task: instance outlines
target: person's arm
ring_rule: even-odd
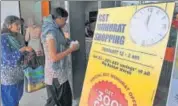
[[[30,38],[30,28],[27,28],[25,36],[25,41],[27,41],[28,42]]]
[[[89,34],[88,31],[88,27],[86,25],[85,29],[85,33],[87,36],[88,38]]]
[[[70,36],[68,32],[64,32],[64,35],[66,39],[70,39]]]
[[[57,52],[55,44],[55,41],[52,36],[50,37],[48,37],[46,41],[47,45],[48,53],[49,51],[50,58],[52,62],[56,62],[59,61],[74,51],[78,50],[77,49],[77,46],[79,45],[74,45],[70,48],[69,48],[66,50],[62,52],[58,53]],[[49,36],[50,36],[50,34],[46,35]]]

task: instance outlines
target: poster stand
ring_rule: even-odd
[[[177,31],[176,29],[172,27],[170,31],[170,35],[166,51],[166,53],[162,68],[162,70],[159,82],[157,91],[153,106],[177,106],[178,104],[176,105],[170,105],[168,98],[170,94],[171,84],[172,83],[171,80],[172,76],[174,76],[175,72],[174,73],[175,67],[174,63],[175,64],[176,64],[175,62],[176,52],[175,48],[177,48],[176,44],[177,42]],[[167,105],[165,104],[168,103]]]
[[[171,77],[169,77],[170,79],[168,87],[169,87],[168,91],[166,106],[178,106],[178,89],[177,91],[178,87],[178,44],[177,40],[178,32],[175,28],[174,30],[174,35],[176,35],[175,41],[176,41],[175,47],[174,62],[173,60],[172,66]]]
[[[169,82],[171,74],[167,71],[172,68],[172,57],[168,56],[175,51],[173,48],[174,44],[166,44],[172,40],[170,34],[167,32],[170,32],[170,26],[172,19],[175,3],[161,3],[159,4],[154,4],[134,6],[118,8],[100,9],[97,21],[97,26],[95,30],[95,35],[93,41],[86,75],[82,93],[82,97],[80,101],[80,106],[105,105],[112,106],[116,105],[129,106],[153,106],[153,102],[155,101],[155,106],[164,106],[166,103],[166,99],[168,92],[167,86],[169,86]],[[149,26],[147,23],[145,28],[145,21],[142,15],[147,16],[151,10],[157,11],[157,15],[155,11],[155,14],[153,23],[151,26],[155,28],[149,28],[150,24]],[[165,38],[160,38],[161,35],[157,36],[157,34],[153,35],[155,33],[149,33],[153,29],[160,33],[164,33]],[[164,24],[165,26],[163,32],[159,32],[157,28],[161,28],[159,26]],[[122,14],[122,16],[119,16],[114,13],[121,13],[126,10],[128,14]],[[164,105],[158,105],[161,101],[165,101]],[[158,100],[155,100],[155,92],[158,92],[156,97]],[[158,26],[155,26],[155,22],[159,21]],[[116,30],[117,26],[121,29]],[[112,25],[116,25],[116,27],[111,27]],[[160,79],[160,83],[158,85],[158,80]],[[160,19],[164,19],[164,21],[160,21]],[[154,42],[155,38],[158,41]],[[159,15],[160,10],[162,14]],[[148,23],[150,18],[148,17]],[[165,56],[165,50],[167,55]],[[160,78],[160,74],[163,76]],[[128,43],[123,43],[126,41]]]

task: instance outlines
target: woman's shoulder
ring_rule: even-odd
[[[1,43],[8,43],[12,38],[14,40],[15,39],[11,33],[5,33],[1,34]]]
[[[1,38],[3,35],[3,37],[7,35],[10,35],[12,33],[1,33]]]
[[[6,45],[8,42],[8,36],[10,36],[6,34],[2,34],[1,37],[1,43],[2,45]]]
[[[1,35],[1,40],[8,39],[8,38],[10,35],[10,33],[4,33],[2,34]]]

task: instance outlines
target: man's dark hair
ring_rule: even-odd
[[[60,7],[57,8],[56,8],[51,12],[54,19],[55,18],[61,17],[64,18],[68,17],[68,12],[64,9]]]

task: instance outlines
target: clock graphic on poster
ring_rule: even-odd
[[[169,20],[169,16],[167,14],[162,8],[154,6],[150,6],[142,8],[137,11],[136,12],[131,19],[130,26],[130,36],[134,43],[135,43],[142,46],[151,46],[159,42],[164,39],[165,35],[166,36],[169,29],[170,24]]]

